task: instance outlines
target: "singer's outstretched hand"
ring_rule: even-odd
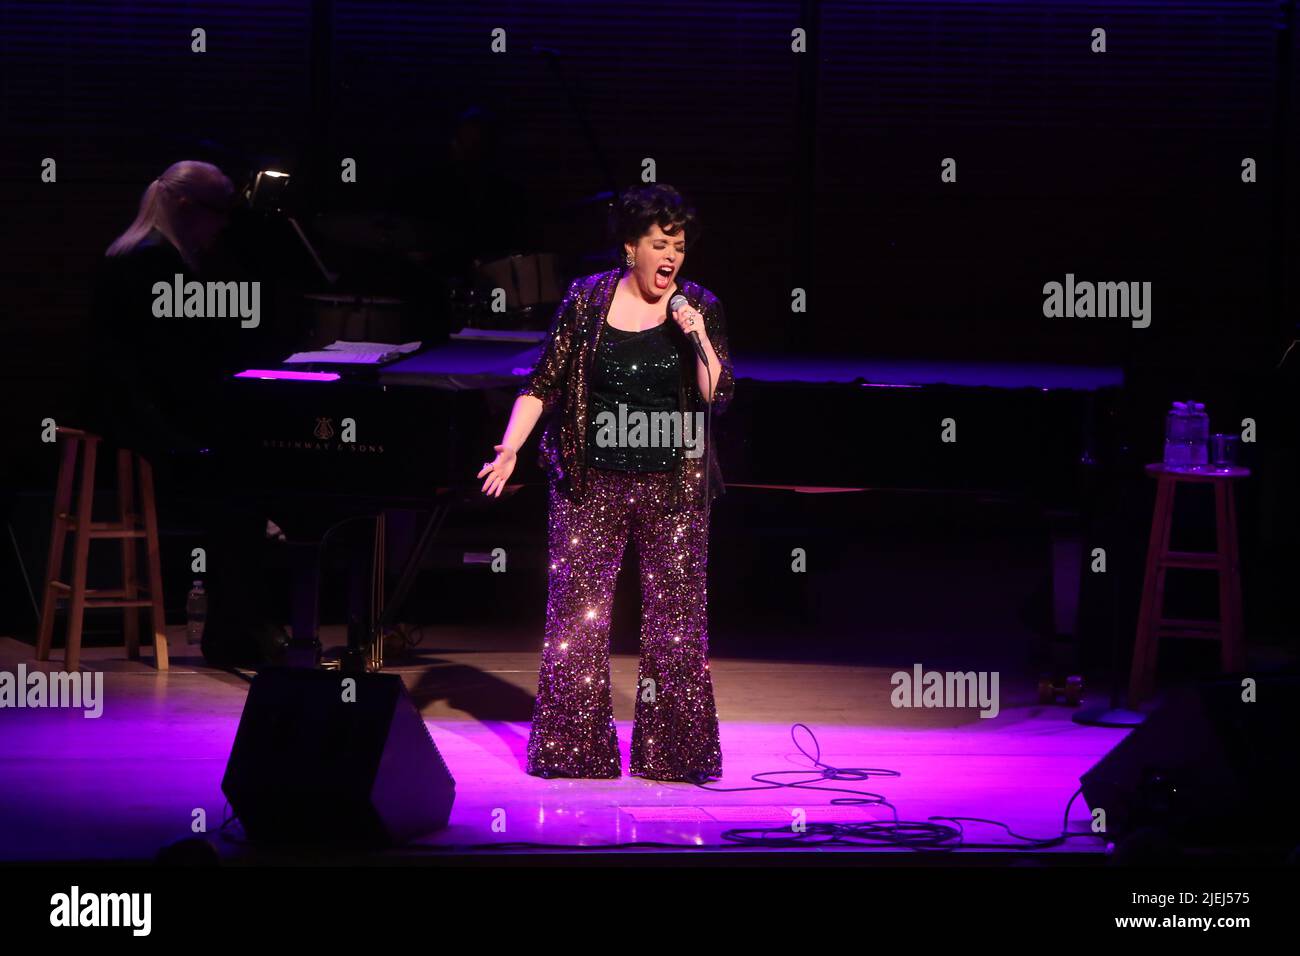
[[[482,478],[487,477],[482,488],[484,494],[499,497],[506,481],[514,469],[517,456],[514,450],[504,445],[495,445],[494,450],[498,453],[493,462],[484,464],[477,477]]]

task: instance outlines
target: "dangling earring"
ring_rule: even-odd
[[[635,259],[632,253],[627,253],[625,256],[625,260],[627,269],[630,270],[635,267]]]

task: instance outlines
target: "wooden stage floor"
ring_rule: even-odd
[[[789,827],[800,809],[809,823],[888,821],[894,817],[888,806],[832,805],[833,792],[809,789],[727,790],[759,786],[751,774],[808,769],[810,762],[791,741],[792,724],[805,723],[815,734],[823,762],[836,768],[888,768],[899,775],[856,781],[818,781],[816,773],[781,775],[777,779],[881,794],[903,821],[929,821],[931,817],[975,817],[1001,821],[1017,834],[1043,839],[1059,835],[1066,806],[1082,774],[1121,739],[1127,731],[1076,726],[1067,707],[1038,705],[1032,685],[1003,675],[999,716],[982,720],[974,710],[893,708],[890,702],[892,668],[719,658],[711,661],[721,725],[725,776],[705,788],[626,777],[636,659],[627,655],[613,657],[616,714],[625,775],[619,780],[540,779],[523,772],[538,658],[533,651],[476,649],[474,639],[429,632],[416,658],[397,667],[458,785],[450,827],[388,857],[406,862],[461,853],[560,852],[517,844],[543,844],[608,852],[630,843],[655,844],[640,853],[753,853],[723,841],[722,833],[736,828]],[[104,710],[96,720],[67,709],[0,709],[0,861],[149,860],[163,846],[189,836],[196,809],[205,811],[209,838],[230,863],[275,862],[279,855],[243,842],[237,824],[219,833],[226,807],[220,784],[252,675],[208,669],[177,627],[172,629],[172,670],[159,674],[148,661],[127,662],[121,648],[86,648],[83,668],[104,672]],[[965,823],[965,840],[1057,862],[1099,862],[1103,842],[1085,835],[1055,848],[1013,851],[1019,842],[995,825]],[[916,857],[918,851],[893,847],[825,847],[806,835],[804,843],[781,853],[878,853]],[[0,638],[0,670],[34,669],[31,644]],[[1069,830],[1086,833],[1089,814],[1081,795],[1071,807]],[[1000,854],[997,850],[958,849],[955,854]],[[57,659],[39,668],[59,671]]]

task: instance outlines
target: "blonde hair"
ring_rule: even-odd
[[[136,217],[129,227],[108,246],[105,255],[110,257],[123,255],[134,251],[156,227],[177,249],[188,266],[194,267],[195,250],[189,248],[182,231],[178,226],[176,216],[179,197],[185,196],[197,199],[204,193],[211,195],[214,187],[221,184],[227,195],[234,189],[229,180],[217,166],[201,161],[185,160],[173,164],[148,185],[142,197]]]

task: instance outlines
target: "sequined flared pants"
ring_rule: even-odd
[[[527,773],[583,777],[619,777],[620,765],[610,682],[610,612],[620,565],[629,534],[636,548],[641,571],[642,631],[629,766],[630,774],[657,780],[684,780],[691,774],[721,775],[719,730],[707,653],[707,518],[702,511],[667,512],[664,508],[671,472],[637,473],[592,469],[589,494],[575,503],[551,487],[549,520],[549,587],[546,622],[534,715],[527,750]]]

